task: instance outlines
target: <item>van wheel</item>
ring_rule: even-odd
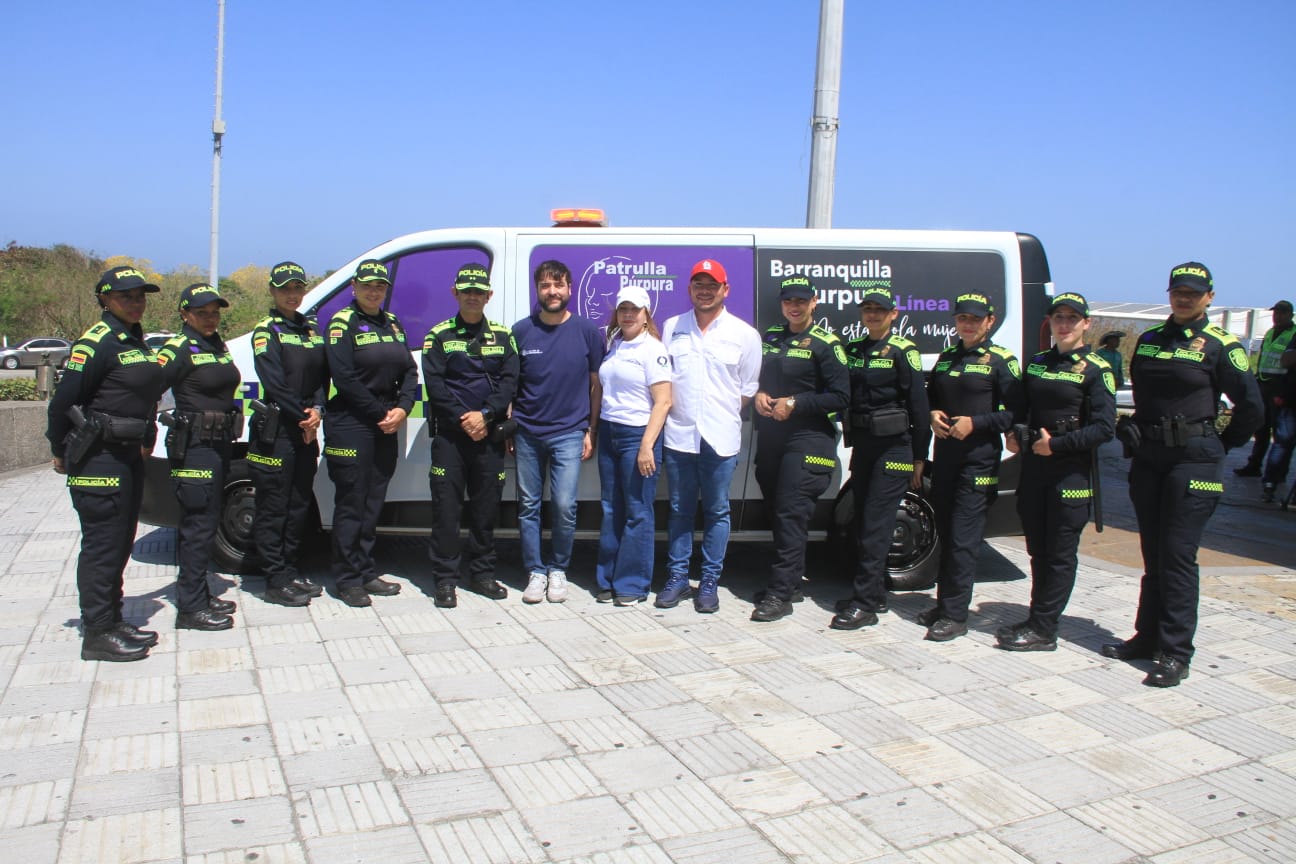
[[[254,547],[252,535],[253,519],[255,511],[255,492],[244,461],[231,462],[229,478],[225,486],[221,514],[216,533],[214,556],[222,570],[235,573],[244,572],[250,565],[251,554]]]
[[[940,543],[937,531],[934,507],[926,496],[930,489],[930,481],[924,477],[922,493],[907,491],[898,508],[897,521],[888,556],[888,591],[926,591],[935,584],[939,573]],[[832,525],[829,540],[839,571],[852,579],[857,561],[854,533],[854,503],[849,481],[841,489],[834,505]]]

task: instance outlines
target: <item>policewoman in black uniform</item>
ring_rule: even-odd
[[[230,305],[211,284],[197,283],[186,287],[180,296],[181,331],[158,351],[157,362],[162,371],[163,387],[171,389],[175,403],[174,410],[163,415],[162,422],[169,427],[166,441],[172,484],[180,509],[176,540],[179,563],[176,629],[223,630],[233,627],[234,602],[211,597],[208,578],[233,441],[243,434],[243,414],[234,401],[242,378],[219,331],[221,309]]]
[[[850,630],[877,624],[877,613],[886,609],[887,560],[896,524],[898,507],[907,488],[921,489],[923,470],[931,438],[929,409],[919,350],[914,342],[893,333],[891,328],[898,314],[892,292],[884,287],[866,288],[859,305],[863,334],[845,345],[850,383],[850,406],[844,416],[847,442],[852,448],[850,469],[856,524],[857,563],[852,595],[839,604],[837,613],[830,623],[832,629]]]
[[[519,361],[510,328],[485,319],[484,308],[492,296],[488,271],[479,264],[468,264],[459,269],[452,290],[459,308],[458,315],[432,327],[425,338],[422,358],[431,446],[430,482],[432,523],[429,551],[435,583],[435,606],[455,608],[460,565],[465,558],[470,590],[494,600],[505,599],[508,590],[494,579],[496,560],[494,535],[505,475],[504,460],[509,406],[518,385]],[[460,525],[465,489],[468,495],[468,543],[460,543]]]
[[[1149,686],[1172,687],[1188,676],[1197,621],[1199,586],[1197,552],[1201,535],[1223,492],[1222,463],[1226,450],[1244,444],[1263,420],[1264,411],[1255,377],[1250,373],[1247,353],[1231,333],[1208,322],[1207,311],[1214,295],[1210,270],[1196,261],[1173,267],[1169,282],[1171,317],[1140,335],[1129,369],[1136,401],[1132,421],[1118,423],[1117,435],[1131,452],[1130,493],[1139,527],[1144,569],[1133,638],[1101,647],[1104,656],[1122,660],[1155,659],[1156,665],[1143,681]],[[1231,421],[1219,436],[1213,424],[1220,392],[1226,393],[1234,403]]]
[[[792,613],[791,596],[804,577],[808,525],[818,498],[827,488],[836,464],[836,426],[832,416],[847,408],[850,388],[844,349],[838,337],[812,322],[817,296],[812,282],[802,275],[782,281],[779,299],[786,322],[769,328],[762,337],[762,365],[754,402],[758,435],[754,470],[773,529],[774,553],[769,584],[750,619],[768,623]]]
[[[1054,346],[1029,358],[1022,378],[1026,407],[1025,422],[1004,436],[1007,448],[1022,459],[1016,502],[1030,558],[1032,584],[1029,614],[1025,621],[997,632],[998,647],[1015,651],[1055,651],[1059,620],[1074,588],[1077,564],[1077,549],[1095,494],[1092,476],[1096,448],[1114,436],[1116,380],[1111,365],[1085,342],[1089,324],[1089,309],[1084,296],[1070,292],[1057,295],[1049,310],[1048,319]]]
[[[371,606],[370,594],[389,596],[399,593],[401,585],[377,577],[372,556],[378,520],[398,456],[398,432],[419,396],[417,370],[406,342],[406,336],[396,317],[382,308],[392,281],[385,265],[376,259],[361,261],[351,282],[355,300],[333,316],[328,328],[326,355],[335,394],[327,401],[324,457],[336,492],[333,528],[333,570],[338,596],[351,607]]]
[[[322,419],[327,371],[323,337],[314,321],[297,311],[306,289],[306,273],[300,265],[287,260],[272,267],[268,284],[273,302],[269,315],[258,323],[253,332],[253,354],[255,370],[262,389],[264,410],[255,409],[251,422],[247,460],[256,495],[253,536],[267,584],[264,600],[279,605],[301,608],[324,589],[299,573],[298,566],[301,538],[310,509],[319,454],[318,434]]]
[[[928,628],[925,639],[946,642],[965,634],[976,571],[977,556],[989,507],[997,493],[1002,445],[1000,436],[1021,419],[1020,365],[1011,352],[988,339],[996,319],[988,297],[974,292],[957,296],[954,315],[959,341],[940,354],[928,383],[931,427],[936,438],[931,495],[936,508],[942,551],[936,606],[919,614],[917,622]]]
[[[81,524],[82,542],[76,570],[83,632],[81,655],[83,660],[130,661],[143,659],[158,640],[157,632],[142,630],[123,620],[123,573],[133,547],[142,500],[144,476],[143,457],[156,441],[155,409],[162,390],[161,373],[144,339],[140,323],[146,307],[146,294],[160,291],[136,267],[118,266],[103,273],[94,290],[104,313],[72,346],[66,369],[49,406],[46,437],[50,440],[54,471],[67,475],[67,485]]]

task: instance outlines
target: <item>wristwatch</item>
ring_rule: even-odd
[[[786,403],[790,414],[795,408],[796,400],[796,396],[791,396],[786,398]]]
[[[494,411],[488,406],[482,408],[480,412],[484,422],[489,426],[493,421]]]

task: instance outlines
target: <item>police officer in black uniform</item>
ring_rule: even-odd
[[[832,415],[847,409],[850,387],[844,348],[836,336],[812,322],[817,293],[808,277],[794,276],[781,282],[780,301],[786,322],[769,328],[762,337],[762,366],[755,400],[758,435],[755,472],[773,528],[774,554],[769,584],[751,616],[752,621],[771,622],[792,613],[791,596],[804,576],[808,525],[819,496],[826,490],[836,464],[836,429]]]
[[[845,344],[852,396],[845,417],[848,444],[852,447],[851,485],[856,521],[857,564],[852,595],[839,604],[837,615],[829,622],[832,629],[852,630],[877,623],[877,613],[886,609],[887,559],[896,525],[898,507],[907,488],[921,489],[924,464],[931,438],[929,410],[919,350],[913,342],[890,331],[898,314],[892,292],[883,286],[866,289],[859,304],[863,334]]]
[[[157,363],[161,367],[164,387],[172,390],[176,407],[162,419],[170,427],[166,440],[172,483],[180,509],[177,537],[179,572],[177,579],[177,629],[224,630],[233,627],[234,602],[211,597],[208,578],[233,441],[243,434],[243,414],[234,401],[242,379],[219,332],[221,309],[230,305],[211,284],[197,283],[186,287],[180,296],[181,331],[158,351]]]
[[[1095,449],[1114,435],[1116,381],[1111,365],[1084,342],[1089,325],[1089,309],[1084,296],[1070,292],[1056,296],[1047,316],[1055,346],[1030,357],[1022,378],[1026,404],[1026,422],[1008,433],[1004,440],[1010,452],[1021,453],[1022,463],[1016,502],[1030,557],[1032,586],[1028,619],[998,632],[998,647],[1015,651],[1055,651],[1059,619],[1075,585],[1078,546],[1095,492],[1090,470],[1095,467]]]
[[[988,509],[996,496],[1002,447],[1001,435],[1022,419],[1020,365],[1011,352],[988,339],[996,320],[989,298],[976,292],[957,296],[954,314],[959,341],[940,354],[928,384],[931,426],[936,437],[931,495],[936,506],[942,553],[936,605],[917,616],[917,622],[927,627],[926,639],[946,642],[965,634],[979,551]]]
[[[1117,435],[1133,453],[1129,491],[1138,522],[1144,569],[1133,638],[1101,647],[1104,656],[1122,660],[1155,659],[1156,665],[1143,681],[1149,686],[1172,687],[1188,676],[1197,621],[1199,586],[1197,552],[1201,535],[1223,492],[1222,463],[1226,450],[1244,444],[1264,419],[1264,407],[1245,350],[1231,333],[1209,322],[1206,314],[1214,295],[1210,270],[1196,261],[1173,267],[1169,282],[1171,317],[1140,335],[1129,369],[1136,402],[1132,421],[1118,424]],[[1222,391],[1235,403],[1231,420],[1221,435],[1215,432],[1216,406]]]
[[[508,590],[495,580],[496,551],[493,537],[504,480],[504,424],[517,386],[519,363],[510,328],[485,319],[484,308],[492,296],[488,271],[479,264],[467,264],[459,270],[452,288],[460,311],[455,317],[434,326],[425,337],[422,360],[431,443],[430,481],[432,516],[429,555],[435,580],[435,605],[445,608],[455,608],[461,558],[466,559],[470,589],[491,599],[505,599]],[[465,488],[468,493],[469,534],[467,544],[461,548],[459,528]]]
[[[265,601],[294,608],[308,605],[312,597],[321,596],[323,588],[300,574],[297,568],[301,538],[313,498],[313,486],[319,454],[318,431],[321,424],[327,378],[324,342],[315,321],[298,312],[306,287],[306,273],[301,266],[288,260],[272,267],[269,283],[273,304],[268,316],[259,322],[252,333],[255,370],[262,387],[264,410],[253,413],[247,459],[256,494],[253,536],[267,584]]]
[[[351,282],[355,300],[333,316],[328,328],[326,354],[330,376],[337,393],[327,403],[324,453],[335,492],[333,531],[333,570],[338,596],[351,607],[371,606],[370,594],[389,596],[399,593],[401,585],[377,577],[372,556],[378,520],[398,456],[398,432],[418,398],[418,372],[406,343],[406,334],[395,316],[382,307],[392,283],[386,266],[376,259],[361,261]]]
[[[73,345],[63,377],[49,405],[46,437],[50,440],[54,471],[64,475],[81,524],[82,542],[76,570],[83,631],[82,660],[129,661],[143,659],[159,639],[156,632],[139,629],[122,617],[123,573],[133,547],[142,500],[144,476],[143,457],[157,439],[153,417],[162,388],[160,371],[144,339],[140,323],[146,307],[146,294],[160,291],[137,268],[119,265],[103,273],[94,290],[103,310],[101,321],[91,326]]]

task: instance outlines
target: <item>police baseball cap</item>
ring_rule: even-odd
[[[387,267],[380,261],[376,259],[365,259],[358,264],[353,280],[362,283],[381,281],[390,285],[391,281]]]
[[[454,283],[456,291],[474,290],[491,291],[488,271],[480,264],[466,264],[459,269]]]
[[[1167,291],[1181,287],[1203,293],[1213,291],[1213,280],[1209,269],[1204,265],[1198,262],[1187,262],[1173,268],[1171,272]]]
[[[295,262],[285,261],[275,265],[270,271],[269,285],[274,288],[281,288],[293,281],[307,282],[306,274],[303,268]]]
[[[1082,295],[1072,292],[1068,292],[1055,296],[1048,310],[1048,314],[1050,315],[1057,311],[1059,307],[1065,307],[1070,308],[1086,318],[1090,316],[1088,304],[1086,300]]]
[[[1270,311],[1282,311],[1291,314],[1293,311],[1293,305],[1290,301],[1284,300],[1280,300],[1270,307]]]
[[[223,308],[230,306],[229,302],[222,297],[216,288],[206,283],[195,283],[188,286],[181,292],[179,302],[179,310],[185,310],[205,306],[214,302]]]
[[[712,259],[705,259],[696,263],[692,269],[690,276],[690,280],[694,277],[700,274],[705,274],[710,276],[720,283],[723,284],[728,282],[726,271],[722,264]]]
[[[148,281],[143,272],[132,266],[117,266],[104,272],[95,287],[95,291],[97,295],[115,291],[127,291],[142,287],[146,293],[159,293],[160,287]]]
[[[873,303],[879,305],[888,310],[892,310],[896,308],[896,304],[894,296],[890,289],[880,286],[876,286],[865,289],[862,296],[857,305],[862,306],[868,303]]]
[[[815,289],[809,278],[804,276],[792,276],[781,281],[779,300],[796,299],[813,299],[816,295]]]
[[[970,314],[982,317],[986,317],[994,313],[994,308],[990,301],[985,295],[977,293],[968,293],[957,296],[953,312],[955,314]]]

